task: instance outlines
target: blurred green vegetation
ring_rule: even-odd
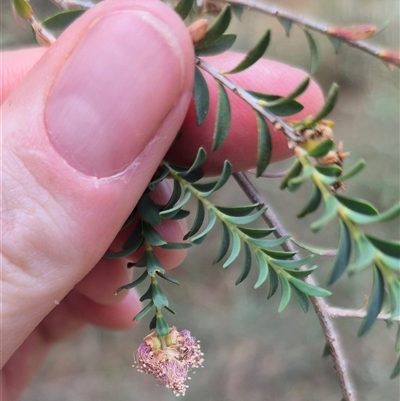
[[[252,287],[256,278],[254,274],[237,288],[233,285],[240,272],[240,260],[226,271],[210,264],[217,252],[219,234],[216,230],[202,245],[191,250],[183,266],[171,273],[181,281],[181,287],[165,286],[173,308],[179,312],[173,323],[180,329],[187,328],[202,342],[205,359],[204,368],[195,374],[186,396],[189,401],[275,401],[339,401],[340,392],[329,358],[321,359],[324,340],[318,321],[312,310],[305,316],[294,300],[281,315],[277,314],[279,294],[267,302],[265,285],[256,291]],[[340,99],[331,117],[335,122],[336,137],[345,141],[345,149],[353,152],[347,166],[361,157],[367,159],[367,168],[362,175],[348,183],[348,194],[370,200],[382,211],[399,199],[399,127],[399,69],[391,72],[379,61],[359,51],[343,46],[337,56],[327,38],[315,34],[321,53],[321,64],[316,78],[326,92],[332,80],[340,84]],[[26,392],[23,401],[144,400],[168,401],[176,398],[163,388],[155,387],[153,378],[137,373],[132,367],[132,353],[147,332],[147,321],[134,330],[120,333],[90,328],[54,348],[37,378]],[[337,320],[351,373],[361,401],[399,400],[399,381],[389,381],[389,374],[395,362],[394,343],[395,329],[387,330],[383,322],[378,322],[370,334],[361,340],[356,337],[360,320]],[[267,2],[309,17],[339,25],[382,22],[390,15],[391,21],[387,29],[371,40],[377,44],[394,49],[399,49],[399,0],[338,0],[334,2],[327,0],[283,0]],[[267,56],[305,69],[309,67],[309,52],[304,35],[295,26],[290,39],[286,38],[280,24],[272,18],[246,10],[242,22],[231,25],[238,34],[237,50],[247,51],[268,27],[273,29],[273,39]],[[337,240],[335,223],[316,237],[307,229],[312,217],[299,221],[295,216],[309,196],[305,187],[296,194],[279,192],[279,180],[266,179],[255,182],[290,233],[303,242],[323,247],[334,247]],[[335,306],[361,308],[371,283],[370,271],[350,278],[343,277],[332,289],[334,294],[329,301]],[[33,45],[33,38],[28,30],[22,31],[13,20],[7,4],[2,4],[2,49]],[[217,204],[247,203],[246,198],[232,181],[214,200]],[[372,227],[370,232],[388,239],[399,239],[399,225],[396,221]],[[321,266],[316,275],[322,285],[326,281],[332,260],[317,258]],[[35,9],[48,7],[47,2],[31,0]],[[277,171],[286,167],[286,162],[270,168]]]

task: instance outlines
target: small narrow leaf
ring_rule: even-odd
[[[161,273],[165,273],[165,270],[161,264],[158,259],[152,251],[146,251],[147,271],[149,276],[154,277],[157,272]]]
[[[195,45],[195,50],[205,48],[209,46],[217,40],[226,31],[229,26],[231,19],[231,10],[229,5],[226,5],[214,22],[208,29],[203,39]]]
[[[222,84],[218,83],[218,103],[216,115],[216,119],[213,137],[212,150],[213,152],[220,148],[225,141],[229,131],[231,120],[231,116],[229,99],[225,89]]]
[[[257,125],[258,129],[258,137],[257,158],[257,162],[256,177],[259,177],[265,170],[269,164],[272,152],[272,141],[269,128],[263,116],[258,112],[256,112]]]
[[[227,253],[230,245],[230,237],[229,230],[225,223],[224,224],[221,220],[222,233],[221,238],[221,243],[219,251],[217,256],[212,263],[212,264],[216,264],[217,263],[223,259]]]
[[[318,266],[316,265],[308,269],[296,270],[285,270],[292,276],[301,279],[303,279],[313,273]]]
[[[134,288],[143,282],[148,276],[147,271],[144,271],[142,275],[138,278],[129,284],[122,286],[117,289],[114,294],[117,295],[120,291],[124,290],[128,290]]]
[[[261,228],[262,229],[254,228],[243,227],[239,227],[237,228],[245,234],[252,238],[259,239],[263,238],[275,231],[275,228],[265,228],[267,229]]]
[[[286,176],[283,179],[280,185],[280,189],[282,190],[286,188],[287,188],[289,181],[294,178],[298,177],[301,173],[303,168],[301,163],[297,160],[296,160],[292,167],[290,169]]]
[[[309,308],[309,301],[308,296],[299,290],[298,291],[297,287],[292,284],[291,283],[291,287],[294,292],[297,299],[304,313],[307,313]]]
[[[234,74],[242,71],[248,68],[258,61],[264,54],[269,45],[271,33],[268,29],[253,49],[250,50],[242,61],[235,67],[227,72],[222,72],[225,74]]]
[[[262,249],[263,252],[269,256],[275,259],[282,259],[284,260],[292,258],[292,257],[298,253],[297,251],[289,252],[282,251],[278,251],[267,249]]]
[[[331,177],[338,177],[342,172],[343,171],[341,167],[337,165],[333,164],[334,165],[320,166],[316,165],[315,167],[318,172],[326,176]]]
[[[348,212],[347,214],[352,220],[358,224],[367,224],[385,221],[387,220],[391,220],[399,216],[400,214],[400,203],[395,205],[391,208],[385,212],[381,213],[376,216],[363,215],[355,212]]]
[[[167,306],[163,307],[169,312],[174,315],[176,315],[176,312],[174,310]]]
[[[195,77],[193,91],[193,96],[196,115],[196,120],[198,126],[202,125],[208,113],[209,109],[209,105],[210,97],[208,87],[205,79],[202,73],[197,66],[195,68]]]
[[[278,287],[279,281],[278,276],[274,269],[270,266],[268,266],[269,274],[269,292],[267,296],[267,299],[270,299],[275,293]]]
[[[321,192],[317,186],[313,185],[309,200],[308,201],[306,205],[303,209],[296,217],[301,218],[317,210],[317,209],[320,204],[322,197],[322,196]]]
[[[207,235],[214,225],[216,221],[216,216],[215,212],[211,209],[210,211],[209,209],[209,219],[207,225],[203,231],[199,234],[191,238],[191,242],[195,244],[199,244],[204,240],[206,235]]]
[[[142,302],[146,300],[152,300],[152,286],[150,283],[150,285],[144,294],[140,297],[139,301]]]
[[[165,274],[158,272],[156,272],[157,275],[167,281],[172,283],[176,285],[180,285],[178,280],[175,279],[171,277],[165,275]]]
[[[143,235],[145,239],[150,245],[157,246],[166,245],[167,243],[163,238],[152,226],[152,225],[144,223],[143,226]]]
[[[205,210],[203,204],[200,200],[197,200],[197,210],[195,219],[192,226],[190,230],[182,239],[186,240],[197,233],[200,229],[204,221],[205,215]]]
[[[256,251],[255,254],[259,271],[259,273],[257,281],[254,286],[255,289],[259,288],[267,279],[269,271],[269,267],[264,254],[260,251]]]
[[[311,75],[314,75],[317,70],[318,69],[320,60],[319,59],[319,54],[317,46],[315,41],[313,37],[310,32],[306,29],[303,29],[309,45],[311,58],[311,65],[310,72],[311,70]]]
[[[294,99],[299,96],[306,90],[309,85],[310,81],[310,77],[308,76],[304,79],[300,82],[300,83],[288,96],[282,97],[274,101],[269,102],[269,106],[267,107],[282,105],[290,102]]]
[[[345,271],[349,263],[351,252],[351,238],[350,233],[347,226],[340,220],[339,221],[340,230],[339,235],[339,241],[337,253],[333,263],[332,271],[328,280],[328,285],[331,285],[337,281],[342,275]]]
[[[318,158],[325,156],[329,151],[333,149],[334,145],[334,141],[330,139],[327,139],[319,144],[314,148],[308,151],[308,153],[311,157]]]
[[[211,189],[205,192],[203,192],[200,194],[204,197],[206,197],[217,191],[219,189],[226,184],[232,173],[232,167],[231,163],[227,160],[224,161],[223,169],[219,178],[217,182],[213,185]],[[197,189],[201,188],[200,185],[194,184],[193,186]]]
[[[152,181],[149,183],[148,188],[151,191],[153,191],[158,185],[161,182],[168,176],[169,172],[169,170],[165,164],[162,164],[152,178]]]
[[[163,249],[173,250],[182,249],[187,249],[191,247],[193,245],[189,243],[181,243],[167,242],[167,243],[159,245],[156,245],[159,247]]]
[[[192,8],[194,1],[195,0],[179,0],[179,1],[175,7],[174,11],[184,20],[187,18]]]
[[[293,21],[289,19],[281,17],[278,17],[278,21],[280,22],[284,29],[286,34],[286,37],[289,37],[290,35],[290,31],[292,27]]]
[[[160,211],[159,214],[162,217],[169,216],[167,215],[173,214],[182,208],[189,200],[191,196],[191,193],[189,189],[187,188],[186,188],[182,199],[176,204],[175,205],[175,206],[165,210]]]
[[[161,223],[160,211],[161,207],[154,202],[148,195],[144,194],[140,199],[137,205],[137,211],[143,220],[152,225],[160,225]]]
[[[316,116],[314,116],[312,120],[312,121],[308,123],[311,125],[318,122],[322,119],[324,118],[331,112],[335,105],[338,99],[339,89],[339,88],[338,84],[334,83],[331,86],[323,106]]]
[[[231,216],[227,216],[226,215],[225,220],[231,223],[238,225],[243,225],[248,224],[256,220],[268,209],[265,205],[264,207],[255,213],[251,215],[239,217]]]
[[[320,287],[315,286],[296,278],[292,276],[290,276],[289,281],[301,291],[310,296],[319,297],[323,297],[330,296],[331,294],[332,293]]]
[[[291,294],[291,287],[288,280],[287,279],[284,275],[280,274],[279,275],[279,280],[281,284],[281,299],[278,311],[280,313],[286,308],[290,300]]]
[[[338,54],[340,48],[343,42],[342,40],[336,37],[330,36],[328,36],[329,41],[331,42],[335,50],[335,54]]]
[[[331,353],[329,345],[326,343],[323,350],[322,356],[323,358],[328,356],[332,354]]]
[[[51,30],[63,31],[64,30],[84,13],[87,10],[79,9],[75,9],[73,10],[69,10],[61,12],[50,17],[43,21],[41,24],[44,28]]]
[[[315,255],[308,255],[307,257],[300,259],[283,260],[281,259],[271,259],[270,263],[274,265],[278,266],[284,269],[296,269],[301,267],[308,263],[313,257]]]
[[[182,209],[179,210],[175,212],[177,213],[173,213],[165,215],[162,216],[163,219],[172,220],[177,220],[184,219],[190,215],[190,211]]]
[[[28,1],[24,0],[13,0],[13,4],[15,9],[18,14],[22,19],[26,20],[30,19],[33,15],[33,10],[31,6]]]
[[[350,198],[342,195],[336,194],[335,196],[338,201],[343,205],[348,208],[358,213],[366,215],[370,215],[375,216],[379,214],[378,212],[372,204],[366,201],[360,199]]]
[[[167,298],[157,282],[153,282],[152,285],[152,299],[155,307],[159,309],[160,309],[165,306],[168,306],[168,302]]]
[[[361,159],[360,159],[350,168],[343,174],[337,179],[341,179],[339,180],[344,181],[355,176],[360,172],[363,170],[366,165],[366,164],[365,160]]]
[[[204,48],[200,48],[196,50],[196,56],[202,56],[200,57],[217,55],[225,52],[231,48],[235,42],[237,36],[234,34],[225,34],[227,35],[223,35],[214,42],[209,46]]]
[[[154,305],[152,301],[150,301],[134,318],[133,320],[139,321],[140,320],[149,313],[153,306]]]
[[[204,148],[200,147],[197,153],[195,160],[191,166],[187,171],[187,175],[188,174],[197,169],[204,163],[207,157],[207,154]]]
[[[243,11],[244,11],[243,6],[237,5],[231,5],[231,8],[232,12],[236,17],[240,22],[242,17]]]
[[[139,221],[135,228],[129,236],[123,246],[122,251],[116,252],[108,252],[103,256],[108,259],[114,259],[123,258],[133,253],[138,250],[143,243],[144,239],[142,232],[142,225]]]
[[[384,297],[385,290],[384,287],[384,279],[380,270],[376,267],[374,267],[373,272],[374,272],[373,279],[373,284],[371,293],[369,301],[367,308],[367,314],[362,323],[357,336],[362,336],[366,334],[370,330],[382,308]]]
[[[226,268],[230,266],[235,260],[238,256],[240,252],[241,245],[240,238],[236,231],[232,231],[232,246],[231,253],[229,257],[225,262],[223,265],[223,268]]]
[[[284,243],[289,239],[290,239],[291,235],[289,234],[280,238],[268,240],[252,238],[248,238],[248,242],[249,242],[259,247],[264,248],[271,248],[282,245]]]
[[[135,219],[135,218],[137,214],[137,209],[135,208],[131,213],[121,228],[121,231],[128,227]]]
[[[236,286],[246,279],[251,269],[251,264],[252,260],[250,248],[247,243],[244,243],[245,252],[244,255],[244,262],[241,274],[240,275],[236,281],[235,284]]]
[[[156,317],[156,331],[159,336],[166,336],[169,332],[169,326],[166,321],[161,314],[162,313],[158,314],[157,312]]]
[[[365,268],[371,264],[374,259],[376,254],[376,250],[368,240],[364,234],[354,237],[355,253],[354,261],[348,268],[349,273],[357,272]]]
[[[390,241],[384,240],[370,236],[371,235],[366,235],[367,239],[378,249],[383,253],[389,256],[399,259],[400,257],[400,242],[398,241]]]
[[[315,233],[317,232],[336,216],[338,208],[338,203],[335,198],[333,198],[329,195],[327,195],[324,199],[324,208],[325,208],[323,216],[319,219],[313,223],[312,223],[310,227],[311,231]]]
[[[245,216],[252,212],[252,211],[260,204],[257,203],[249,205],[232,207],[216,206],[217,209],[221,212],[227,215],[232,216]]]

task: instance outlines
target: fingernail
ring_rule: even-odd
[[[149,13],[141,11],[121,11],[109,15],[94,23],[88,30],[68,58],[55,81],[48,97],[45,112],[47,131],[51,142],[56,150],[72,167],[85,174],[98,177],[109,177],[126,169],[142,151],[157,132],[159,126],[179,97],[182,85],[184,72],[183,59],[173,33],[165,24]]]

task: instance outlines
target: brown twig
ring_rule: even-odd
[[[373,45],[364,41],[356,40],[351,40],[338,33],[332,32],[329,30],[331,26],[325,23],[313,21],[302,16],[296,15],[280,9],[278,7],[256,0],[223,0],[224,3],[243,7],[246,9],[250,9],[258,11],[276,18],[286,19],[299,26],[314,31],[318,32],[324,35],[341,41],[352,47],[362,51],[383,61],[391,64],[400,67],[400,62],[398,53],[389,51]],[[211,0],[211,2],[215,3],[222,2],[218,0]]]
[[[341,348],[341,344],[339,336],[334,327],[330,313],[328,304],[321,298],[309,297],[322,327],[329,350],[332,357],[333,365],[342,393],[342,399],[345,401],[356,401],[356,396],[349,376],[345,357]],[[243,191],[252,202],[259,204],[259,208],[266,206],[266,201],[249,180],[243,172],[233,173],[233,176]],[[277,238],[281,238],[287,234],[274,213],[269,206],[267,210],[262,216],[267,225],[275,228],[274,234]],[[285,251],[292,252],[296,250],[290,241],[286,241],[282,246]],[[313,278],[309,276],[304,280],[312,285],[316,284]],[[293,259],[298,259],[296,254]]]

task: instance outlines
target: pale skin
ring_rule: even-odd
[[[181,127],[184,134],[168,152],[168,159],[187,163],[199,146],[210,147],[216,103],[216,93],[210,80],[211,102],[210,116],[202,127],[196,127],[191,100],[194,64],[193,50],[187,30],[174,13],[158,0],[142,2],[138,0],[107,0],[88,12],[49,49],[31,49],[3,53],[1,74],[2,92],[2,299],[1,358],[2,400],[9,401],[17,399],[39,367],[51,345],[75,333],[88,324],[113,329],[127,329],[133,326],[132,318],[141,308],[135,291],[113,295],[116,288],[131,281],[125,261],[109,261],[101,258],[113,241],[112,248],[118,249],[127,233],[116,234],[140,197]],[[215,173],[225,158],[229,158],[237,170],[255,166],[257,137],[254,114],[237,99],[232,96],[233,124],[227,143],[210,158],[205,173]],[[306,76],[302,71],[266,60],[234,79],[246,88],[285,95]],[[86,57],[78,49],[89,34],[107,52],[123,52],[123,64],[107,57],[97,64],[93,58],[98,49]],[[306,108],[296,119],[315,113],[323,102],[320,89],[314,82],[301,99]],[[125,64],[131,66],[133,94],[128,93],[130,109],[120,94],[113,94],[112,88],[118,87]],[[158,229],[167,240],[180,242],[185,231],[184,223],[166,222]],[[184,251],[159,251],[158,256],[166,268],[175,268],[185,257]],[[273,160],[291,156],[284,137],[273,131]],[[131,19],[137,22],[135,36],[142,28],[147,41],[118,41],[119,35],[128,38]],[[222,68],[234,64],[240,56],[229,54],[209,60]],[[83,104],[89,110],[80,116],[76,104],[94,90],[93,100]],[[169,188],[163,184],[154,196],[161,202],[168,198]],[[97,71],[101,76],[93,87],[86,83]],[[157,56],[150,54],[151,66],[146,58],[146,49],[156,49]],[[123,45],[134,49],[125,55]],[[98,96],[103,84],[106,96]],[[84,76],[84,85],[75,85]],[[87,138],[91,129],[97,134]]]

